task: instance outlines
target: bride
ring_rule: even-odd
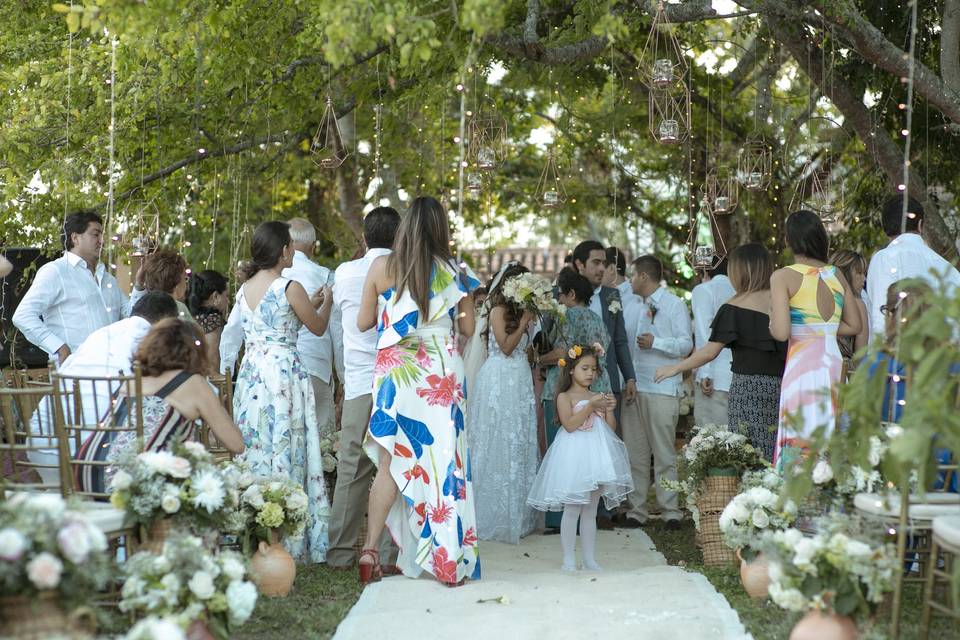
[[[526,498],[537,472],[538,462],[537,419],[534,389],[526,352],[530,341],[529,328],[536,315],[505,298],[502,288],[510,279],[529,271],[524,266],[509,262],[494,279],[484,306],[489,326],[477,337],[487,342],[488,356],[470,386],[467,423],[470,430],[471,463],[479,539],[516,544],[536,526],[537,513],[526,504]],[[477,348],[471,343],[471,352]]]

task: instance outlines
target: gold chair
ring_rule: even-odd
[[[3,484],[8,491],[46,491],[59,492],[61,483],[60,446],[56,433],[53,406],[53,390],[51,386],[32,385],[26,388],[0,387],[0,426],[2,433],[0,440],[0,464],[3,470]]]
[[[215,388],[222,405],[232,418],[232,406],[233,382],[229,371],[224,375],[209,376],[209,381]],[[206,423],[201,422],[198,438],[211,453],[216,461],[230,460],[233,454],[218,442]]]
[[[956,560],[960,553],[960,513],[953,515],[934,518],[932,529],[931,569],[928,573],[924,591],[924,602],[921,619],[921,637],[925,640],[929,637],[933,610],[960,621],[960,603],[953,596],[952,585]],[[945,602],[937,601],[938,586],[945,597]],[[943,564],[942,568],[938,566],[938,558]]]

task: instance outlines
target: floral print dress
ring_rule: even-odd
[[[458,303],[480,284],[469,269],[458,269],[455,265],[437,262],[432,273],[428,316],[423,318],[408,290],[398,297],[392,288],[382,294],[379,301],[378,350],[374,371],[374,402],[365,451],[378,464],[378,444],[391,454],[390,472],[400,491],[387,517],[387,526],[400,551],[397,564],[406,576],[416,577],[425,569],[442,582],[454,583],[464,578],[480,579],[480,568],[469,451],[465,436],[466,393],[463,364],[453,327]]]
[[[301,323],[285,297],[290,279],[279,277],[271,285],[253,310],[246,301],[243,286],[237,296],[245,338],[245,355],[239,370],[234,397],[234,414],[246,448],[243,456],[256,476],[285,476],[303,486],[308,496],[308,519],[303,538],[285,540],[285,545],[295,558],[319,563],[324,561],[328,545],[329,505],[325,491],[319,433],[312,385],[302,366],[296,347]]]

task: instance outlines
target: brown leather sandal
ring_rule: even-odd
[[[375,549],[365,549],[362,550],[358,559],[359,576],[362,585],[366,585],[372,582],[376,582],[380,580],[383,574],[380,564],[379,551]],[[371,563],[365,563],[359,562],[365,557],[370,557],[374,561]]]

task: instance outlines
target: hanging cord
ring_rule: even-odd
[[[108,179],[108,195],[106,213],[105,235],[108,240],[107,266],[113,267],[113,243],[111,239],[113,235],[114,212],[115,202],[115,135],[116,115],[115,102],[116,58],[117,40],[115,36],[111,40],[110,101],[109,152]]]

